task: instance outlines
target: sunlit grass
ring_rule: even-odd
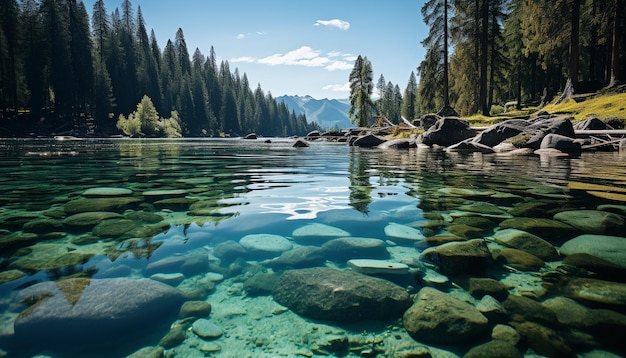
[[[616,94],[611,94],[601,95],[587,99],[578,103],[573,99],[569,99],[557,105],[553,104],[549,104],[542,109],[546,111],[555,114],[569,115],[574,117],[575,121],[580,121],[590,117],[597,117],[601,119],[615,118],[626,119],[626,93],[620,93]]]

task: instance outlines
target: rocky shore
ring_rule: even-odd
[[[505,155],[527,155],[531,154],[566,155],[575,155],[585,151],[611,151],[626,147],[625,131],[615,130],[609,125],[597,118],[590,118],[575,125],[572,124],[572,118],[552,115],[546,112],[540,112],[529,119],[512,119],[484,128],[473,128],[468,121],[455,117],[440,117],[436,115],[426,115],[417,121],[417,127],[425,131],[410,139],[386,139],[393,131],[395,127],[373,128],[359,128],[339,133],[328,133],[312,132],[307,135],[307,140],[323,140],[347,142],[351,145],[360,147],[397,148],[411,148],[419,146],[441,147],[450,152],[478,152],[488,154],[495,153]]]

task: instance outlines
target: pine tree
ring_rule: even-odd
[[[356,123],[360,127],[367,127],[370,123],[374,106],[371,97],[373,89],[373,76],[372,65],[368,59],[359,55],[356,60],[354,67],[351,72],[349,77],[350,87],[350,108],[349,113],[352,123]]]
[[[417,96],[417,90],[418,90],[416,78],[414,72],[412,71],[409,77],[406,89],[405,89],[402,101],[401,115],[409,121],[415,119],[416,115],[415,110],[415,104]]]

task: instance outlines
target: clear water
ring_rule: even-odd
[[[519,204],[540,201],[573,209],[593,209],[602,204],[626,205],[622,198],[605,199],[571,187],[570,182],[606,185],[618,193],[626,191],[626,155],[622,153],[594,153],[575,158],[551,157],[510,157],[476,154],[462,155],[427,149],[399,151],[364,150],[341,144],[312,142],[309,148],[292,148],[290,139],[255,140],[211,139],[197,140],[0,140],[0,239],[5,243],[22,234],[25,243],[1,246],[0,272],[20,270],[22,277],[0,284],[0,349],[12,356],[41,354],[53,356],[89,355],[123,356],[146,346],[156,346],[177,318],[165,317],[152,327],[135,328],[140,334],[130,340],[124,335],[98,336],[98,347],[65,336],[60,347],[33,336],[26,345],[13,337],[13,321],[26,306],[16,301],[19,291],[36,283],[73,277],[110,278],[121,277],[146,278],[148,265],[163,259],[199,253],[209,257],[215,287],[200,298],[214,305],[210,317],[225,329],[222,337],[208,342],[188,331],[184,342],[169,350],[177,356],[303,356],[315,354],[316,339],[335,334],[371,341],[372,352],[352,346],[346,356],[389,356],[393,345],[421,345],[435,356],[458,356],[471,346],[430,347],[411,340],[399,322],[340,324],[311,320],[283,310],[272,300],[271,293],[249,296],[241,284],[255,272],[271,270],[256,261],[224,265],[211,253],[218,244],[250,234],[276,234],[290,239],[293,231],[309,223],[323,223],[348,231],[352,236],[385,239],[393,260],[416,263],[422,248],[386,237],[384,227],[393,222],[418,228],[427,236],[443,233],[459,206],[489,200],[505,212]],[[163,220],[159,223],[139,223],[152,229],[131,237],[97,238],[89,230],[67,230],[62,226],[43,232],[26,228],[29,222],[44,219],[63,221],[68,203],[81,198],[85,190],[101,187],[130,189],[136,201],[113,212],[156,212]],[[533,294],[542,290],[537,272],[514,272],[501,279],[512,284],[511,293]],[[502,195],[488,199],[444,196],[443,188],[491,190]],[[206,285],[205,271],[178,284],[179,288],[194,291],[194,285]],[[82,261],[65,266],[54,261],[69,252],[85,253]],[[435,211],[445,219],[440,227],[427,228],[424,215]],[[40,255],[28,271],[15,263],[21,259]],[[473,299],[455,284],[444,289],[466,300]],[[153,190],[178,190],[177,195],[150,196]],[[420,288],[419,282],[401,282],[413,295]],[[171,196],[186,199],[178,202],[157,202]],[[346,265],[328,261],[324,265],[341,268]],[[523,353],[534,354],[525,345],[519,344]],[[191,211],[192,203],[203,202],[202,206]],[[550,262],[547,267],[556,267],[560,262]]]

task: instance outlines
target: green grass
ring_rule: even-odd
[[[547,105],[542,109],[548,112],[561,115],[566,115],[574,117],[576,123],[590,117],[596,117],[602,120],[614,118],[626,120],[626,93],[618,93],[616,94],[607,94],[594,96],[578,103],[573,99],[569,99],[557,105],[551,104]]]

